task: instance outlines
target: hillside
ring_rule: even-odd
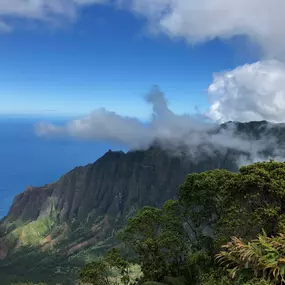
[[[79,267],[102,252],[115,242],[114,234],[136,210],[146,205],[160,207],[167,199],[176,198],[178,186],[183,183],[188,173],[199,172],[216,168],[237,171],[240,154],[247,154],[243,151],[234,149],[216,149],[211,152],[201,151],[198,158],[192,159],[187,152],[177,150],[174,154],[156,144],[147,150],[131,151],[127,153],[109,151],[94,163],[83,167],[77,167],[61,177],[58,182],[40,187],[27,187],[24,192],[16,196],[8,214],[0,223],[0,274],[4,281],[3,285],[16,280],[25,280],[33,276],[35,282],[47,278],[49,282],[56,282],[64,280],[64,284],[72,284],[71,280]],[[266,122],[252,122],[247,124],[235,123],[228,123],[221,126],[217,132],[234,127],[235,136],[248,140],[253,144],[260,145],[260,137],[267,137],[268,144],[262,149],[264,156],[270,156],[276,149],[276,145],[270,144],[273,140],[282,148],[284,125],[270,125]]]

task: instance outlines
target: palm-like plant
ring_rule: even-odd
[[[234,236],[231,241],[222,247],[222,251],[216,256],[220,264],[225,266],[229,272],[232,278],[234,278],[238,275],[242,277],[263,277],[274,282],[276,284],[285,284],[285,234],[280,234],[275,237],[268,237],[264,231],[256,239],[246,243]]]

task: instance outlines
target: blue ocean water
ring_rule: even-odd
[[[39,186],[53,182],[59,179],[61,175],[67,172],[76,166],[83,165],[93,162],[105,153],[109,149],[120,149],[120,147],[101,142],[70,140],[72,139],[48,139],[40,138],[35,135],[34,128],[35,123],[44,119],[42,118],[20,117],[6,117],[2,116],[0,119],[0,218],[6,215],[15,195],[23,191],[28,186]],[[49,118],[49,121],[57,121],[57,123],[63,123],[63,119]]]

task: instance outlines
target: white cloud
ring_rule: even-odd
[[[0,0],[0,20],[4,21],[9,16],[38,19],[45,19],[57,16],[61,16],[75,18],[77,9],[85,5],[98,4],[108,2],[143,16],[147,21],[150,31],[165,33],[171,37],[181,37],[192,43],[202,42],[210,40],[217,37],[222,38],[229,38],[238,35],[244,35],[256,42],[263,48],[267,55],[283,55],[285,48],[285,19],[284,15],[285,9],[285,0],[170,0]]]
[[[217,37],[222,38],[228,38],[239,35],[243,35],[247,36],[252,40],[260,44],[261,46],[268,55],[282,55],[285,49],[285,19],[284,15],[285,9],[285,0],[184,0],[120,0],[119,2],[133,11],[146,17],[151,31],[165,33],[171,37],[181,37],[192,43],[202,42],[210,40]]]
[[[279,0],[188,0],[120,0],[123,6],[145,17],[148,23],[150,31],[157,33],[164,33],[171,37],[178,37],[186,39],[190,43],[205,42],[217,38],[230,38],[234,36],[243,35],[259,46],[267,59],[277,58],[281,60],[285,59],[285,0]],[[242,66],[233,70],[214,75],[214,81],[208,90],[212,105],[208,114],[213,119],[223,121],[234,120],[238,121],[267,120],[274,122],[285,122],[285,68],[283,63],[276,60],[264,60],[254,64]]]
[[[273,122],[285,122],[285,64],[274,60],[267,60],[238,67],[233,70],[215,74],[213,82],[208,89],[211,102],[211,107],[207,115],[212,119],[220,121],[240,121],[267,120]]]
[[[244,35],[261,46],[268,58],[273,57],[281,58],[285,53],[285,0],[138,0],[114,0],[109,3],[114,3],[146,18],[150,31],[156,33],[164,33],[171,37],[178,37],[186,39],[190,43],[204,42],[215,38],[229,38],[239,35]],[[244,65],[233,70],[214,75],[214,80],[208,91],[212,101],[212,105],[208,113],[210,118],[221,121],[235,120],[240,121],[259,120],[263,119],[275,122],[285,121],[285,100],[285,69],[284,64],[275,60],[265,60],[249,65]],[[42,124],[38,129],[40,133],[45,134],[64,133],[72,136],[115,139],[128,145],[141,145],[158,136],[166,139],[172,137],[183,139],[188,131],[190,126],[194,128],[193,119],[186,115],[179,117],[169,110],[164,99],[156,96],[150,100],[154,109],[154,116],[149,126],[142,125],[137,119],[124,117],[103,109],[95,111],[84,119],[72,122],[64,127]],[[77,14],[77,9],[86,5],[105,3],[109,0],[0,0],[0,31],[9,31],[12,27],[8,25],[10,17],[18,17],[43,20],[49,20],[55,17],[67,17],[73,19]]]
[[[64,126],[58,126],[47,123],[41,123],[37,125],[37,134],[41,136],[67,136],[81,138],[117,142],[131,148],[139,148],[148,146],[154,139],[158,138],[166,141],[170,141],[174,138],[177,142],[181,140],[189,134],[189,130],[195,131],[209,129],[209,126],[200,123],[191,116],[186,114],[184,115],[176,115],[169,109],[163,93],[155,86],[146,98],[146,101],[152,105],[153,109],[152,117],[150,123],[142,123],[139,119],[119,115],[102,108],[94,111],[89,115],[81,119],[75,120],[70,122]]]
[[[285,157],[284,150],[279,149],[275,139],[266,134],[258,140],[243,139],[235,134],[236,129],[234,125],[229,125],[227,129],[223,131],[217,132],[218,125],[201,120],[201,118],[187,114],[179,115],[175,114],[169,109],[163,93],[158,88],[154,88],[146,97],[146,101],[152,104],[153,110],[151,119],[148,124],[143,123],[136,118],[124,117],[104,109],[99,109],[87,116],[80,119],[71,121],[64,125],[55,125],[50,123],[42,122],[36,126],[36,131],[39,136],[48,137],[72,137],[80,139],[84,139],[100,141],[105,141],[122,144],[131,149],[143,149],[149,147],[154,141],[158,140],[162,146],[176,153],[182,145],[185,151],[188,151],[189,156],[195,159],[204,157],[204,155],[216,155],[216,151],[223,152],[230,148],[238,151],[250,153],[251,157],[243,157],[249,161],[264,159],[259,152],[269,147],[275,151],[274,156]],[[271,125],[268,125],[269,130]]]
[[[173,38],[178,37],[186,39],[190,43],[205,42],[217,38],[228,38],[241,35],[245,36],[260,47],[263,51],[266,59],[278,58],[280,60],[285,60],[285,0],[158,0],[120,0],[121,5],[145,17],[148,23],[150,31],[157,33],[164,33]],[[254,64],[244,65],[233,70],[214,75],[214,81],[208,89],[212,105],[208,113],[212,119],[221,121],[236,120],[234,121],[268,120],[274,122],[285,122],[285,64],[276,60],[264,60]]]
[[[190,43],[204,42],[217,37],[222,38],[230,38],[237,35],[244,35],[260,45],[265,51],[267,56],[283,55],[285,50],[285,19],[284,15],[285,9],[285,0],[176,0],[0,0],[0,20],[4,21],[8,17],[19,17],[45,20],[58,16],[74,18],[76,15],[77,9],[85,5],[109,3],[115,6],[120,6],[130,11],[138,14],[142,16],[146,19],[150,31],[156,33],[164,33],[171,37],[178,37],[186,39]]]
[[[96,4],[101,4],[106,2],[109,0],[0,0],[0,29],[4,27],[6,31],[12,28],[9,24],[11,18],[35,19],[43,21],[49,21],[56,17],[64,17],[72,19],[76,16],[77,9],[85,5]]]

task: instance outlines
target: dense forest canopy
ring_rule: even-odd
[[[165,203],[163,208],[145,207],[136,214],[118,234],[118,238],[121,242],[120,250],[110,252],[103,258],[83,268],[80,276],[81,280],[94,284],[110,284],[112,279],[103,282],[110,274],[110,268],[120,268],[121,280],[122,284],[158,282],[169,284],[225,285],[230,284],[242,285],[259,284],[283,284],[285,275],[285,218],[285,163],[271,161],[258,163],[241,168],[237,174],[224,170],[216,170],[208,171],[198,174],[189,174],[184,184],[180,186],[178,200],[170,200]],[[143,274],[134,281],[130,281],[127,268],[133,264],[139,264]],[[104,265],[105,272],[103,277],[96,271]],[[110,253],[113,257],[110,263]]]

